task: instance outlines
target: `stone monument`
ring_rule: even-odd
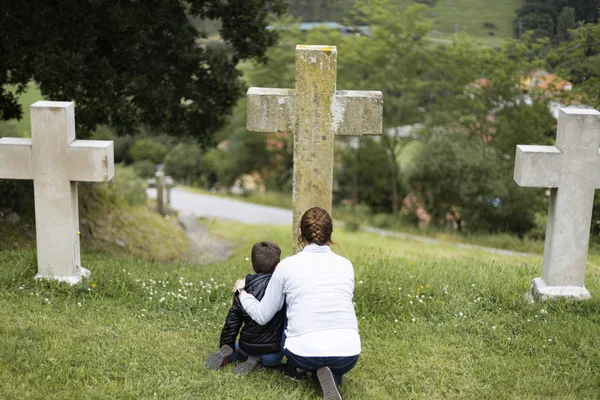
[[[297,244],[298,228],[302,214],[308,209],[314,206],[322,207],[331,213],[332,203],[333,163],[334,135],[360,135],[365,134],[380,135],[382,130],[383,96],[380,91],[336,91],[337,61],[337,50],[335,46],[313,46],[297,45],[296,50],[296,89],[250,88],[247,93],[247,130],[259,132],[292,132],[294,136],[293,199],[293,215],[292,238],[294,251],[298,250]]]
[[[61,102],[39,101],[31,106],[31,124],[32,138],[0,138],[0,179],[28,179],[34,181],[36,236],[38,271],[36,279],[46,278],[75,284],[79,282],[83,276],[90,276],[90,272],[81,266],[77,186],[77,181],[100,182],[108,182],[114,175],[113,141],[75,140],[74,106],[72,102]]]
[[[592,297],[584,285],[594,194],[595,189],[600,188],[600,112],[594,110],[572,109],[561,109],[559,114],[556,146],[517,145],[514,179],[519,186],[550,188],[549,208],[541,278],[535,278],[532,282],[532,293],[534,298],[542,300],[562,297],[584,299]]]

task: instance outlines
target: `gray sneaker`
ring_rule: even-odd
[[[228,345],[223,345],[218,351],[212,354],[207,358],[206,363],[207,367],[213,370],[216,370],[223,365],[227,363],[228,357],[233,353],[233,349]]]
[[[323,391],[323,398],[329,400],[342,400],[342,398],[334,378],[332,371],[327,367],[322,367],[317,370],[317,374],[318,380]]]
[[[249,356],[247,360],[244,362],[237,365],[234,370],[234,374],[247,374],[251,372],[259,366],[260,362],[260,357],[256,356]]]

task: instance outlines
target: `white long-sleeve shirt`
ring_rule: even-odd
[[[312,244],[307,246],[300,252],[281,261],[273,274],[262,300],[258,301],[251,294],[243,293],[240,297],[241,303],[251,318],[260,324],[266,324],[286,302],[287,306],[286,314],[288,319],[285,347],[293,353],[302,356],[350,356],[360,354],[361,346],[357,320],[354,310],[353,300],[354,284],[354,274],[352,262],[332,252],[329,246],[320,246]]]

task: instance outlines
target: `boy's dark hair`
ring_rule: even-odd
[[[251,252],[251,258],[254,271],[258,273],[273,273],[277,265],[280,261],[281,250],[277,244],[273,242],[262,241],[255,244],[254,245]]]

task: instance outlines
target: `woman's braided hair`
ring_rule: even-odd
[[[300,223],[301,234],[299,238],[299,243],[317,244],[317,245],[322,246],[331,243],[331,236],[333,228],[333,225],[331,217],[326,210],[319,207],[313,207],[305,212]]]

